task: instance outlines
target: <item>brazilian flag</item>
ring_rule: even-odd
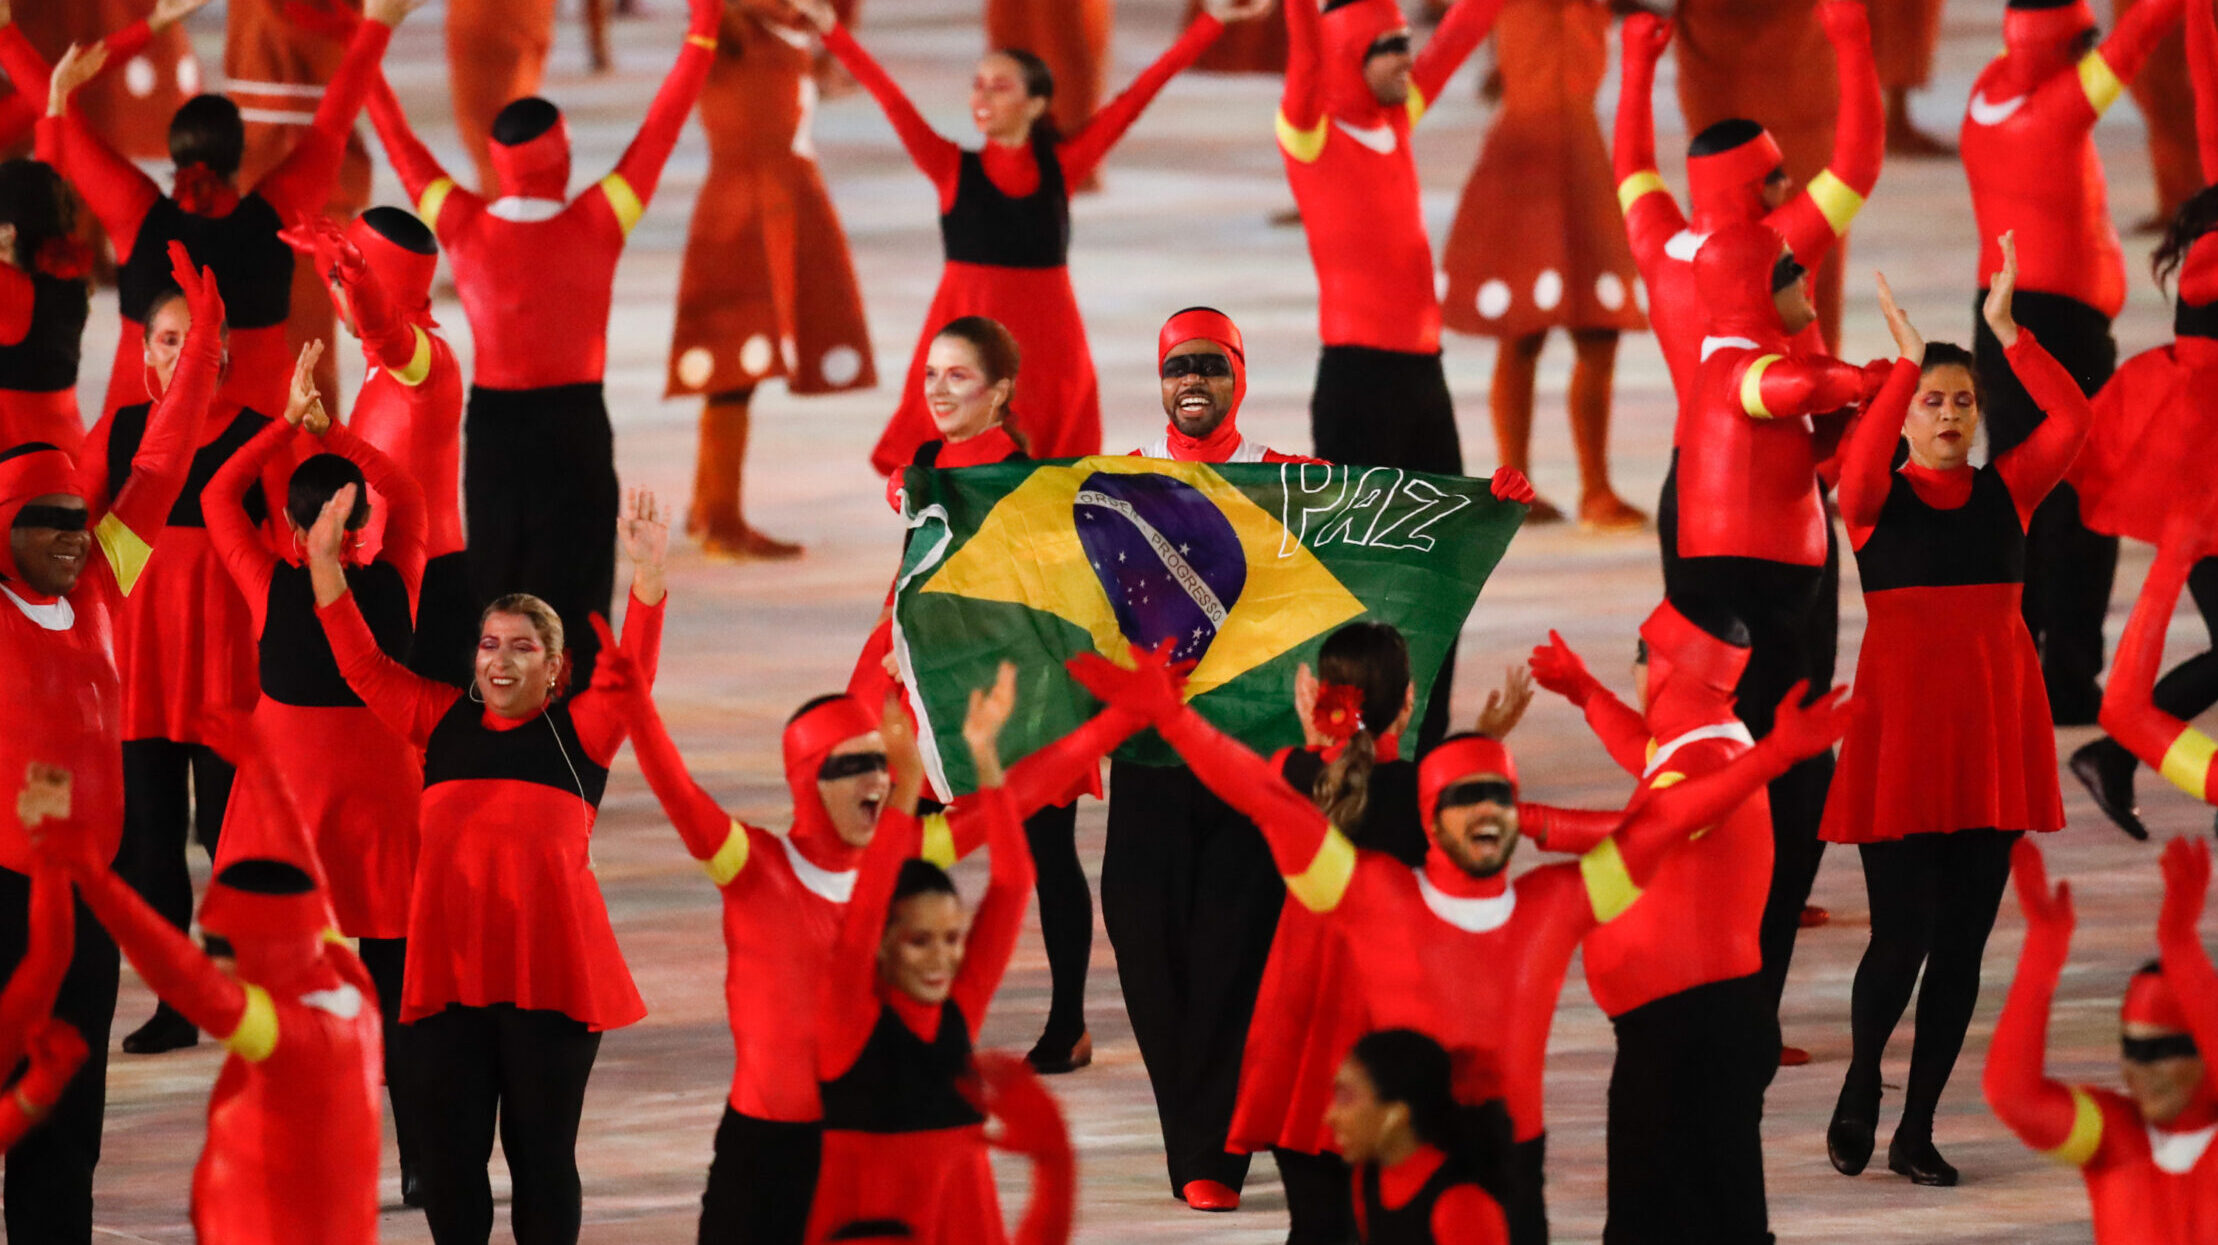
[[[959,794],[976,784],[960,731],[971,690],[989,684],[1000,660],[1017,665],[1019,711],[1001,736],[1006,757],[1019,757],[1068,732],[1099,709],[1092,696],[1066,676],[1063,661],[1089,649],[1125,663],[1126,642],[1148,648],[1171,639],[1175,660],[1195,662],[1186,690],[1191,704],[1215,725],[1264,753],[1303,740],[1291,700],[1294,674],[1334,629],[1358,619],[1391,623],[1407,638],[1417,682],[1417,721],[1441,662],[1527,509],[1492,497],[1485,480],[1376,467],[1306,464],[1201,464],[1135,457],[1094,457],[940,470],[910,468],[903,480],[909,534],[894,607],[894,648],[936,788]],[[1176,764],[1178,759],[1153,732],[1144,732],[1116,755],[1143,764]]]

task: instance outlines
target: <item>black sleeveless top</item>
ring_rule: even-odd
[[[936,438],[920,445],[913,454],[911,465],[920,468],[935,468],[940,452],[945,448],[946,443],[944,439]],[[1029,461],[1028,455],[1020,447],[1013,450],[998,461],[1005,462],[1016,462]]]
[[[1359,1178],[1364,1210],[1364,1245],[1433,1245],[1432,1214],[1440,1198],[1451,1188],[1460,1184],[1475,1184],[1451,1157],[1442,1163],[1405,1205],[1397,1209],[1385,1208],[1380,1193],[1379,1169],[1375,1163],[1363,1166]]]
[[[1064,178],[1052,141],[1036,136],[1031,147],[1039,170],[1039,183],[1034,193],[1021,199],[1006,195],[993,184],[978,152],[966,150],[961,155],[956,195],[949,209],[940,217],[944,255],[948,261],[1022,269],[1052,269],[1067,265],[1069,237],[1069,200]]]
[[[281,704],[306,707],[358,707],[363,704],[342,677],[316,611],[309,568],[280,562],[269,586],[263,631],[258,643],[259,683],[262,694]],[[346,567],[346,581],[380,650],[397,660],[405,660],[413,632],[407,588],[399,571],[389,563],[378,562],[366,567]]]
[[[1355,846],[1387,853],[1412,868],[1422,867],[1429,842],[1419,809],[1417,765],[1404,759],[1375,765],[1371,773],[1364,815],[1358,825],[1339,827]],[[1281,765],[1281,775],[1294,789],[1307,797],[1327,764],[1319,753],[1303,748],[1290,751]]]
[[[274,207],[257,194],[249,193],[225,217],[206,217],[184,211],[172,198],[159,198],[143,220],[132,245],[130,258],[117,271],[120,310],[128,320],[143,325],[157,296],[174,283],[167,243],[181,240],[194,263],[217,273],[231,329],[252,329],[284,324],[290,313],[294,252],[278,235],[283,223]]]
[[[89,292],[86,282],[31,272],[33,307],[29,328],[21,342],[0,346],[0,391],[49,393],[71,389],[77,382],[83,333],[89,314]]]
[[[193,457],[185,486],[166,520],[169,527],[206,527],[201,493],[224,464],[272,420],[243,407],[218,437],[199,448]],[[109,497],[118,495],[131,476],[131,466],[145,436],[151,404],[141,403],[117,409],[112,418],[107,453]],[[244,494],[244,513],[258,526],[269,518],[269,503],[258,479]]]
[[[820,1084],[824,1128],[854,1132],[890,1134],[947,1129],[982,1123],[983,1117],[958,1090],[956,1083],[970,1071],[972,1048],[965,1018],[951,999],[942,1004],[938,1033],[931,1043],[919,1038],[888,1005],[882,1004],[876,1024],[855,1063],[837,1078]]]
[[[1913,587],[1939,587],[2024,582],[2027,541],[2007,485],[1993,466],[1977,467],[1968,501],[1955,509],[1938,509],[1921,500],[1906,475],[1895,473],[1879,519],[1856,557],[1864,592]]]
[[[549,705],[537,720],[506,730],[493,730],[482,723],[483,704],[464,694],[454,704],[430,733],[425,748],[424,784],[427,789],[442,782],[472,780],[503,780],[537,784],[578,796],[596,809],[604,794],[609,771],[586,755],[565,701]]]
[[[2179,298],[2176,303],[2174,328],[2176,337],[2190,337],[2218,338],[2218,301],[2194,305],[2184,298]]]

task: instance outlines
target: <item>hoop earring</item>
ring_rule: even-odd
[[[467,698],[476,703],[483,704],[485,702],[480,690],[477,680],[473,677],[467,688],[466,693]]]

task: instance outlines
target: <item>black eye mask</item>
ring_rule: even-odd
[[[827,757],[820,766],[816,776],[819,781],[832,782],[863,775],[887,771],[889,767],[887,754],[883,752],[854,752]]]
[[[1454,807],[1472,806],[1489,802],[1508,807],[1515,806],[1515,790],[1508,781],[1497,779],[1485,779],[1455,784],[1443,790],[1436,799],[1436,811]]]
[[[65,532],[86,531],[89,525],[89,511],[83,508],[42,505],[25,505],[18,513],[12,524],[13,529],[48,529]]]
[[[1408,55],[1412,48],[1412,38],[1407,32],[1382,37],[1371,44],[1366,53],[1366,59],[1387,55]]]
[[[1226,355],[1218,353],[1196,353],[1166,358],[1161,365],[1160,374],[1163,379],[1172,379],[1192,375],[1208,378],[1225,378],[1233,375],[1230,359]]]
[[[2123,1058],[2128,1061],[2143,1064],[2178,1058],[2192,1058],[2200,1054],[2192,1034],[2175,1033],[2155,1038],[2122,1037],[2121,1042]]]
[[[1771,290],[1775,294],[1801,281],[1806,274],[1806,270],[1790,253],[1783,253],[1772,269]]]

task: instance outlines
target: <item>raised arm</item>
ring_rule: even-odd
[[[11,7],[0,3],[0,70],[5,70],[17,96],[37,110],[46,104],[51,90],[51,67],[13,21]],[[100,40],[101,59],[91,70],[89,80],[96,80],[144,50],[151,41],[155,31],[149,20],[137,20]]]
[[[993,1143],[996,1148],[1031,1159],[1033,1190],[1019,1227],[1013,1237],[1014,1245],[1065,1245],[1070,1238],[1076,1194],[1075,1163],[1067,1126],[1054,1098],[1023,1059],[1004,1053],[989,1052],[976,1059],[982,1112],[994,1118],[1000,1126]]]
[[[594,687],[610,694],[624,716],[635,756],[648,782],[691,855],[705,865],[712,880],[721,888],[738,886],[762,873],[746,869],[755,846],[753,831],[730,815],[693,780],[631,658],[618,645],[605,620],[596,614],[592,621],[601,638],[603,652],[596,665]]]
[[[2100,717],[2103,729],[2179,788],[2206,803],[2218,804],[2218,743],[2189,724],[2159,708],[2151,699],[2168,627],[2189,571],[2203,552],[2170,540],[2159,546],[2115,655],[2111,676],[2106,683]]]
[[[1188,25],[1179,38],[1120,94],[1103,106],[1060,143],[1057,150],[1066,181],[1072,185],[1082,184],[1170,79],[1192,65],[1223,31],[1225,25],[1214,13],[1204,12]]]
[[[1449,79],[1485,38],[1502,8],[1504,0],[1455,0],[1415,58],[1412,71],[1411,117],[1413,124],[1439,95]]]
[[[1288,43],[1288,53],[1280,107],[1276,121],[1280,143],[1290,152],[1296,149],[1295,139],[1306,137],[1322,140],[1320,127],[1324,120],[1324,101],[1320,90],[1322,37],[1319,0],[1283,0]]]
[[[821,28],[824,46],[876,100],[916,167],[930,179],[938,191],[942,212],[952,205],[961,158],[961,148],[933,130],[885,70],[857,42],[844,24],[835,23]]]
[[[363,20],[356,24],[338,68],[326,86],[311,124],[283,160],[262,177],[253,189],[287,221],[322,210],[337,182],[347,139],[372,82],[380,77],[379,65],[389,43],[394,25],[407,10],[405,0],[366,0]]]
[[[921,825],[914,815],[891,807],[882,812],[872,841],[864,853],[835,945],[832,960],[819,988],[816,1075],[821,1082],[836,1079],[853,1065],[875,1024],[880,1002],[875,989],[877,957],[889,916],[891,897],[903,862],[917,855],[921,842]]]
[[[1021,819],[1044,807],[1064,802],[1098,769],[1099,761],[1147,723],[1138,714],[1112,706],[1103,710],[1071,733],[1041,748],[1009,767],[1005,785]]]
[[[63,57],[50,79],[46,117],[39,122],[38,149],[71,184],[104,228],[116,249],[118,264],[127,262],[144,217],[163,196],[158,184],[119,153],[68,107],[70,96],[95,75],[104,63],[105,50],[97,47],[88,52],[73,46]]]
[[[362,469],[366,482],[385,502],[387,514],[378,560],[390,564],[399,573],[411,602],[411,613],[421,585],[426,561],[426,507],[423,491],[413,475],[368,441],[325,416],[324,448],[349,460]]]
[[[1655,69],[1672,36],[1672,25],[1668,19],[1642,9],[1626,17],[1622,31],[1621,82],[1614,125],[1613,162],[1620,207],[1633,253],[1644,268],[1660,259],[1666,242],[1685,228],[1687,219],[1660,174],[1655,153],[1653,98]]]
[[[258,480],[266,464],[293,440],[296,429],[291,423],[279,419],[266,425],[217,471],[203,491],[202,502],[208,538],[252,613],[257,635],[263,626],[269,588],[279,563],[263,528],[250,521],[244,509],[246,495]]]
[[[1742,413],[1753,419],[1766,420],[1825,414],[1855,404],[1865,393],[1866,377],[1864,370],[1837,359],[1820,355],[1785,355],[1748,351],[1732,365],[1728,380]]]
[[[982,817],[990,860],[989,882],[967,936],[965,953],[951,988],[951,998],[965,1019],[974,1043],[1011,957],[1035,879],[1034,864],[1017,810],[1007,791],[998,757],[998,735],[1016,706],[1015,667],[1002,662],[992,688],[972,691],[962,733],[978,775],[980,789],[969,799],[968,815]]]
[[[356,485],[343,485],[323,509],[305,542],[318,614],[341,675],[349,686],[386,726],[421,749],[442,717],[463,694],[461,689],[415,674],[380,649],[348,587],[339,556],[344,521],[354,502]]]
[[[624,623],[622,647],[630,659],[640,686],[650,691],[659,668],[665,602],[664,567],[668,533],[668,515],[662,511],[653,492],[632,489],[618,523],[618,535],[635,569]],[[620,747],[626,726],[625,715],[615,697],[601,693],[597,684],[574,697],[569,708],[583,748],[597,763],[606,764]]]
[[[2050,889],[2040,849],[2027,837],[2013,847],[2012,876],[2028,927],[2017,970],[1992,1037],[1982,1079],[1984,1095],[2000,1120],[2030,1148],[2077,1167],[2093,1157],[2102,1139],[2102,1116],[2095,1102],[2084,1092],[2045,1076],[2045,1045],[2053,997],[2068,956],[2074,918],[2068,882]]]
[[[1641,714],[1620,700],[1592,675],[1581,658],[1556,631],[1549,631],[1549,645],[1534,647],[1529,662],[1535,680],[1544,688],[1563,697],[1582,710],[1590,726],[1613,760],[1629,773],[1637,776],[1645,769],[1650,733]]]
[[[1838,458],[1838,500],[1854,548],[1860,549],[1876,526],[1893,480],[1893,456],[1917,388],[1924,351],[1923,339],[1896,302],[1884,275],[1876,277],[1882,313],[1900,353],[1879,392],[1856,419]]]
[[[2206,901],[2211,871],[2209,843],[2205,840],[2180,837],[2167,844],[2161,860],[2166,884],[2158,931],[2162,970],[2177,1000],[2198,1050],[2218,1050],[2218,969],[2214,969],[2198,929]]]
[[[1997,459],[1995,464],[2009,488],[2022,526],[2029,523],[2033,511],[2060,480],[2085,442],[2094,423],[2091,404],[2069,372],[2042,347],[2030,330],[2020,330],[2005,352],[2012,370],[2045,417],[2030,437]]]
[[[1799,194],[1766,219],[1788,241],[1799,263],[1812,270],[1847,229],[1878,181],[1884,153],[1884,119],[1882,90],[1873,53],[1869,20],[1864,5],[1856,0],[1827,0],[1818,11],[1836,59],[1840,94],[1832,156],[1829,162]]]
[[[464,202],[479,202],[477,194],[458,185],[411,129],[403,111],[387,80],[379,73],[369,85],[367,109],[374,128],[419,217],[444,242],[448,235],[441,231],[442,208],[457,195]]]
[[[354,322],[370,360],[402,384],[414,388],[429,376],[434,354],[429,333],[400,314],[359,251],[338,223],[323,215],[311,215],[279,236],[310,261],[326,287],[337,285],[353,314]]]
[[[652,199],[664,167],[705,84],[714,57],[722,10],[721,0],[690,0],[688,30],[673,68],[655,96],[637,134],[620,159],[614,171],[598,184],[627,235]]]

